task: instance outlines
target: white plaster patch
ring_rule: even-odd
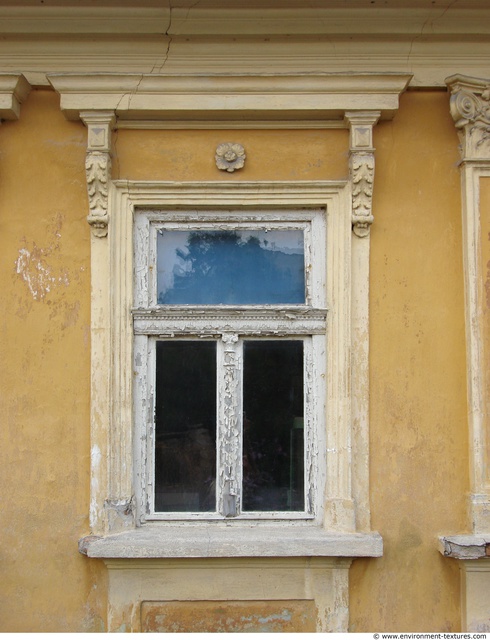
[[[94,444],[91,449],[91,465],[92,469],[91,482],[91,493],[90,512],[89,516],[90,526],[93,527],[97,521],[98,517],[97,500],[99,485],[98,481],[101,458],[101,452],[99,447]]]
[[[34,300],[41,300],[53,289],[61,284],[68,286],[70,283],[66,272],[56,276],[51,272],[51,268],[42,260],[43,250],[36,249],[32,252],[25,248],[21,248],[16,263],[16,271],[25,281]]]

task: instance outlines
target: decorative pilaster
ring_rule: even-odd
[[[482,183],[490,181],[490,80],[455,75],[445,79],[451,94],[450,109],[460,140],[463,237],[467,368],[468,418],[470,457],[470,493],[469,500],[470,528],[474,534],[490,532],[490,471],[489,467],[490,417],[488,410],[490,395],[485,376],[490,364],[490,341],[488,328],[490,321],[485,292],[486,264],[490,252],[488,231],[481,229],[488,224],[489,217],[481,201]]]
[[[353,401],[351,409],[352,431],[352,465],[351,472],[352,496],[356,506],[355,517],[355,527],[359,530],[370,530],[369,471],[369,405],[370,401],[369,378],[369,279],[370,257],[370,227],[374,219],[372,213],[372,200],[375,166],[373,139],[373,128],[380,116],[380,111],[366,111],[364,112],[346,112],[345,118],[350,128],[350,175],[352,196],[351,209],[352,237],[351,242],[351,344],[355,345],[350,354],[350,382]]]
[[[108,211],[108,195],[111,177],[111,134],[115,121],[114,111],[86,111],[79,114],[88,130],[86,160],[85,164],[89,207],[88,221],[92,228],[91,249],[91,362],[91,481],[90,524],[91,534],[104,535],[111,531],[123,530],[132,524],[133,510],[130,492],[121,490],[112,482],[115,465],[111,435],[113,430],[112,407],[116,404],[113,391],[114,377],[119,375],[121,364],[115,365],[117,355],[111,342],[111,295],[117,295],[117,278],[111,278],[110,263],[111,249],[108,242],[102,242],[98,239],[107,237],[109,216]],[[123,443],[119,442],[119,449],[123,450]]]
[[[89,205],[89,213],[87,220],[91,226],[95,237],[101,238],[107,236],[109,219],[108,210],[108,193],[111,176],[111,135],[115,122],[115,114],[111,111],[94,112],[83,112],[79,115],[88,128],[87,156],[85,164]]]
[[[372,139],[373,126],[377,123],[381,112],[346,112],[345,116],[350,128],[350,174],[352,186],[352,219],[353,231],[356,236],[363,238],[369,236],[370,226],[374,220],[372,213],[372,199],[374,180],[375,163]]]

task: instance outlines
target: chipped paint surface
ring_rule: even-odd
[[[95,499],[99,492],[99,472],[101,460],[101,454],[100,449],[96,443],[91,448],[91,496],[92,496],[90,504],[90,523],[92,529],[99,518],[97,503]]]
[[[143,602],[141,606],[141,629],[145,632],[183,632],[187,633],[204,632],[216,633],[265,632],[274,633],[297,632],[315,632],[317,611],[314,600],[284,601],[256,601],[182,602]]]
[[[48,247],[44,248],[39,247],[35,241],[29,243],[25,240],[25,246],[19,249],[17,258],[15,263],[16,273],[21,276],[27,285],[33,299],[37,301],[42,300],[52,291],[59,286],[68,286],[70,283],[67,270],[64,266],[58,265],[54,266],[50,264],[49,258],[54,254],[54,258],[60,251],[60,246],[62,219],[61,215],[57,215],[54,232],[54,238]]]
[[[241,368],[241,344],[236,334],[231,333],[222,335],[222,342],[220,346],[218,366],[224,368],[224,374],[219,391],[222,401],[219,406],[220,415],[219,422],[222,431],[219,435],[219,481],[221,486],[219,510],[225,517],[238,515],[240,508],[241,460],[241,433],[242,429],[240,409],[241,401],[239,372]]]

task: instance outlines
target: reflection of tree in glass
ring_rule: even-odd
[[[159,296],[159,304],[264,304],[301,303],[305,300],[304,285],[304,262],[303,255],[298,253],[288,253],[267,247],[266,242],[262,247],[259,238],[250,235],[245,241],[236,231],[194,231],[189,234],[186,250],[176,249],[177,256],[186,264],[185,268],[174,273],[174,283],[172,288]]]

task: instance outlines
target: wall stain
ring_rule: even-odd
[[[237,601],[145,602],[141,603],[141,632],[212,632],[216,633],[245,632],[267,632],[271,633],[298,632],[316,632],[316,604],[311,600],[265,601]]]

